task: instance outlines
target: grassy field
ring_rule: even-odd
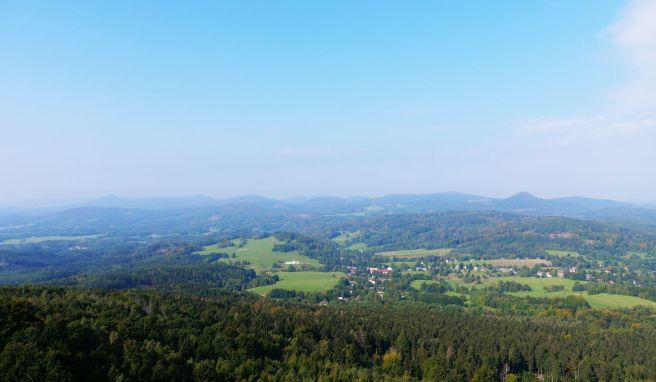
[[[365,243],[354,243],[348,247],[348,249],[360,251],[360,250],[364,250],[368,249],[368,245]]]
[[[31,237],[16,239],[11,239],[0,242],[0,244],[7,245],[34,244],[42,243],[49,241],[79,241],[83,240],[94,239],[104,235],[83,235],[81,236],[45,236]]]
[[[550,255],[554,256],[563,257],[570,256],[577,257],[579,256],[578,252],[574,251],[551,250],[550,250],[545,251]]]
[[[575,281],[567,279],[557,278],[540,278],[512,276],[512,277],[489,278],[484,280],[481,284],[465,284],[459,279],[452,280],[452,283],[466,286],[470,288],[475,285],[479,288],[495,284],[500,281],[512,281],[530,286],[533,291],[525,292],[513,292],[508,294],[520,297],[546,297],[550,298],[561,297],[565,297],[571,295],[579,295],[584,297],[593,308],[632,308],[636,306],[641,305],[656,309],[656,302],[636,297],[623,295],[604,294],[589,295],[585,292],[573,292],[572,289]],[[545,292],[544,287],[552,285],[562,285],[565,290],[554,292]],[[416,280],[411,285],[418,290],[423,282],[431,283],[432,281]]]
[[[344,232],[331,240],[337,243],[341,246],[345,246],[348,242],[352,242],[352,240],[356,239],[360,236],[360,232]],[[348,249],[355,250],[364,250],[368,248],[368,246],[366,243],[356,242],[347,246]]]
[[[343,232],[338,236],[333,238],[332,240],[341,245],[347,244],[346,243],[350,240],[356,238],[360,236],[360,232]]]
[[[518,267],[525,266],[531,268],[539,264],[550,266],[551,262],[547,260],[539,259],[497,259],[493,260],[474,261],[473,263],[478,264],[488,264],[494,266],[507,266]]]
[[[589,304],[594,308],[632,308],[641,305],[656,309],[656,302],[632,296],[610,294],[602,293],[603,294],[589,295],[584,295]]]
[[[446,248],[442,249],[433,249],[429,250],[425,249],[403,250],[380,252],[376,254],[385,257],[395,257],[416,258],[432,256],[444,256],[448,255],[451,251],[451,249]]]
[[[215,253],[220,253],[235,254],[235,259],[229,258],[220,259],[220,261],[227,262],[232,260],[247,261],[250,263],[250,267],[259,273],[266,270],[270,270],[275,262],[298,262],[301,264],[293,264],[298,269],[303,263],[313,267],[319,267],[322,265],[316,260],[302,255],[295,251],[289,252],[277,252],[273,251],[273,246],[281,242],[272,236],[262,239],[248,239],[243,247],[238,247],[238,241],[235,241],[235,246],[221,248],[216,245],[207,246],[201,251],[195,253],[199,255],[209,255]]]
[[[265,295],[273,289],[279,289],[292,290],[304,292],[324,292],[329,290],[336,286],[340,279],[347,276],[341,272],[277,272],[276,274],[280,277],[280,281],[273,285],[269,285],[250,289],[250,291],[261,295]]]

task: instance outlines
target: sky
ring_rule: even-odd
[[[253,194],[275,197],[334,195],[342,196],[455,191],[501,197],[525,190],[545,198],[576,195],[632,201],[656,201],[656,0],[540,1],[193,1],[60,1],[0,0],[0,205],[92,198],[111,193],[129,197],[203,195],[218,197]]]

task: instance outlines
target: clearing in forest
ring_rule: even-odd
[[[303,292],[325,292],[335,287],[341,278],[347,277],[344,273],[340,272],[278,272],[274,274],[279,275],[280,281],[275,284],[258,287],[249,290],[260,295],[265,295],[273,289],[293,290]]]
[[[282,267],[288,267],[290,264],[299,269],[304,265],[317,268],[322,265],[315,259],[302,255],[297,251],[285,252],[279,252],[273,250],[274,245],[284,243],[271,236],[266,238],[260,239],[234,240],[232,246],[226,247],[219,247],[216,245],[205,246],[203,250],[195,253],[201,255],[209,255],[217,253],[226,253],[231,256],[230,258],[223,258],[219,260],[223,262],[240,261],[247,261],[250,267],[259,273],[267,270],[271,270],[274,264],[278,263],[282,263]]]
[[[579,253],[575,251],[555,250],[546,250],[546,252],[550,255],[560,257],[568,257],[566,256],[578,257]]]

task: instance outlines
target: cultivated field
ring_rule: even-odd
[[[329,290],[336,286],[340,279],[347,276],[341,272],[277,272],[276,274],[281,278],[277,284],[258,287],[249,290],[260,295],[265,295],[273,289],[279,289],[292,290],[304,292],[324,292]]]
[[[432,256],[446,256],[453,250],[448,248],[444,248],[442,249],[423,249],[401,250],[392,251],[380,252],[376,254],[385,257],[395,257],[416,258]]]
[[[246,261],[250,263],[249,267],[253,268],[258,273],[272,269],[273,264],[279,262],[283,263],[283,267],[288,266],[284,263],[290,263],[297,262],[294,266],[299,269],[304,263],[314,268],[322,266],[317,260],[301,255],[297,251],[287,252],[277,252],[273,251],[273,246],[281,242],[272,236],[262,239],[248,239],[243,247],[238,246],[239,240],[235,241],[233,246],[220,248],[216,245],[205,246],[203,250],[195,253],[201,255],[208,255],[216,253],[226,253],[229,255],[235,254],[235,258],[223,258],[218,261],[224,262],[237,261]]]

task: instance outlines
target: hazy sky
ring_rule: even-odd
[[[380,1],[151,1],[0,1],[0,205],[34,200],[93,197],[111,193],[127,196],[204,194],[221,197],[250,193],[276,197],[298,195],[371,195],[457,191],[503,197],[524,189],[544,197],[578,195],[633,200],[656,200],[656,1]]]

